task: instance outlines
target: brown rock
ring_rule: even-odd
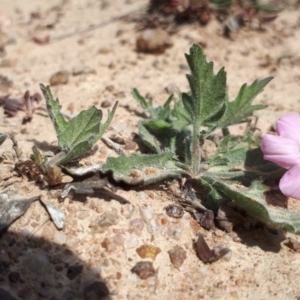
[[[113,252],[116,248],[116,244],[114,243],[112,239],[108,238],[105,238],[101,243],[101,245],[105,250],[109,252]]]
[[[70,72],[62,70],[64,71],[59,71],[53,74],[50,79],[50,85],[53,86],[59,85],[62,84],[67,84],[69,80],[69,73]]]
[[[169,217],[176,218],[182,218],[182,217],[184,213],[184,211],[182,207],[178,205],[172,204],[171,204],[166,207],[166,212]]]
[[[169,33],[161,29],[147,29],[141,33],[138,37],[136,43],[137,50],[141,52],[150,53],[157,53],[155,54],[163,53],[168,47],[172,46],[172,45]]]
[[[131,272],[137,274],[137,276],[141,279],[147,279],[147,278],[155,275],[155,270],[153,266],[152,262],[146,261],[139,261],[131,270]]]
[[[161,249],[155,246],[145,244],[136,249],[137,254],[142,258],[152,258],[150,259],[155,260],[156,256],[161,252]]]
[[[177,268],[181,267],[183,263],[186,258],[186,252],[181,246],[177,245],[174,248],[168,251],[170,258],[172,264]]]

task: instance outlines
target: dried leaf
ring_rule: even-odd
[[[198,239],[196,243],[196,249],[198,257],[205,263],[211,263],[217,261],[229,252],[230,252],[230,249],[226,247],[222,246],[217,246],[212,249],[214,250],[211,250],[205,240],[203,235],[199,233],[198,238]]]
[[[48,202],[41,199],[40,198],[41,203],[46,207],[46,209],[55,225],[58,229],[62,229],[64,227],[65,219],[65,213],[61,210],[56,207],[52,204]]]
[[[6,228],[11,224],[18,218],[26,212],[32,202],[38,200],[40,197],[40,195],[28,198],[19,195],[12,191],[4,191],[0,193],[0,231],[1,231]]]

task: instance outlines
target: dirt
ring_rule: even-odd
[[[186,211],[180,219],[168,216],[164,208],[177,201],[171,191],[179,189],[175,182],[171,187],[166,184],[140,191],[116,191],[117,195],[126,199],[126,203],[112,199],[91,196],[58,201],[59,189],[49,189],[12,173],[8,179],[14,160],[7,157],[13,152],[11,140],[7,140],[1,147],[2,158],[6,152],[3,179],[12,181],[8,188],[26,197],[38,195],[66,213],[65,227],[58,231],[39,201],[34,201],[26,212],[0,236],[0,299],[137,299],[220,299],[300,299],[300,287],[298,281],[300,266],[299,254],[286,246],[286,238],[291,237],[297,241],[298,237],[291,234],[284,235],[261,226],[240,229],[230,235],[218,229],[206,231]],[[151,94],[156,105],[161,104],[168,98],[170,87],[174,86],[183,91],[189,90],[185,75],[188,71],[184,56],[192,43],[201,43],[209,60],[214,61],[215,70],[225,66],[230,99],[234,99],[241,84],[271,76],[275,78],[253,102],[267,104],[268,108],[254,113],[258,118],[257,127],[262,134],[270,130],[277,118],[288,112],[300,113],[300,56],[299,52],[300,22],[299,11],[294,4],[280,12],[274,21],[263,26],[263,30],[243,28],[229,39],[220,35],[220,24],[213,18],[205,28],[197,24],[185,26],[171,36],[173,46],[168,48],[161,54],[143,54],[136,51],[137,32],[134,23],[117,19],[118,17],[134,11],[142,12],[148,1],[98,1],[94,0],[16,1],[1,0],[0,25],[3,31],[1,41],[5,46],[0,58],[0,73],[13,83],[1,89],[1,95],[21,100],[27,89],[32,94],[39,92],[39,83],[48,84],[55,73],[62,71],[64,84],[58,84],[52,87],[53,94],[60,99],[63,112],[76,114],[92,105],[112,108],[115,101],[120,101],[115,117],[105,136],[117,135],[131,146],[139,118],[133,111],[141,109],[131,95],[132,88],[137,87],[142,94]],[[46,112],[37,109],[31,121],[21,125],[25,114],[22,110],[9,119],[0,109],[0,132],[14,133],[24,159],[29,159],[33,144],[46,151],[57,145],[54,129]],[[204,264],[197,256],[193,245],[197,238],[197,233],[202,233],[210,248],[222,244],[231,250],[231,254],[211,264]],[[99,141],[92,154],[79,162],[83,166],[104,162],[108,156],[116,156],[115,152]],[[141,258],[136,250],[146,244],[157,254]],[[180,258],[175,267],[170,260],[169,250],[180,248]],[[288,208],[300,211],[299,202],[289,198]],[[242,133],[246,125],[230,128],[233,133]],[[142,275],[131,271],[143,268]],[[128,152],[133,153],[136,148],[130,146]],[[153,262],[141,266],[140,261]],[[105,120],[108,108],[103,108]],[[65,176],[64,182],[72,180]],[[5,289],[12,297],[5,295]]]

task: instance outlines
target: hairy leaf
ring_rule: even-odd
[[[65,121],[60,111],[61,107],[58,99],[54,100],[49,87],[44,87],[42,84],[40,85],[45,97],[49,115],[54,125],[57,134],[58,144],[62,151],[50,160],[48,164],[52,167],[57,164],[64,164],[73,160],[77,159],[84,154],[92,149],[93,144],[98,140],[99,140],[109,125],[113,117],[117,107],[117,102],[114,106],[112,112],[108,112],[108,116],[107,121],[103,124],[100,123],[102,118],[102,111],[94,106],[86,110],[81,111],[78,115],[71,119],[69,122]]]
[[[137,155],[130,157],[128,157],[123,154],[117,158],[109,157],[106,162],[102,167],[102,171],[105,172],[109,170],[113,170],[117,176],[130,176],[133,169],[141,170],[147,167],[163,168],[167,162],[173,158],[173,154],[169,152],[159,154],[151,155],[143,154],[145,155]]]
[[[273,207],[267,204],[264,193],[269,189],[257,180],[252,182],[252,184],[248,187],[243,186],[233,185],[220,178],[215,177],[204,173],[203,178],[222,194],[236,202],[241,207],[247,211],[247,212],[261,221],[272,226],[300,234],[300,213],[296,212],[291,212],[284,209]]]
[[[255,105],[251,105],[254,99],[272,79],[272,77],[269,77],[262,80],[258,80],[254,81],[251,85],[244,84],[241,88],[235,100],[231,102],[229,102],[226,96],[226,108],[224,113],[222,117],[218,120],[217,125],[219,127],[226,127],[230,125],[237,124],[247,117],[251,116],[255,110],[259,110],[267,107],[261,104]]]
[[[100,129],[98,134],[96,135],[95,140],[96,141],[100,139],[105,132],[109,126],[113,118],[116,111],[118,105],[118,101],[117,101],[114,106],[111,112],[108,109],[108,116],[106,122],[103,124],[100,123]]]
[[[132,92],[133,97],[138,101],[142,108],[149,112],[150,118],[155,119],[160,119],[165,120],[169,117],[171,112],[170,105],[173,99],[173,95],[169,96],[169,97],[166,101],[163,106],[153,107],[153,102],[152,97],[148,100],[140,94],[138,90],[134,88]]]
[[[102,112],[94,107],[91,107],[90,109],[79,112],[81,113],[75,117],[68,122],[65,130],[58,135],[58,143],[60,147],[63,151],[69,152],[71,150],[76,146],[84,142],[89,141],[92,145],[94,142],[94,137],[99,133],[100,122],[102,118]]]
[[[39,84],[42,91],[46,101],[46,106],[51,120],[55,128],[56,132],[57,135],[61,134],[65,129],[67,125],[67,121],[64,118],[60,111],[61,107],[58,99],[54,100],[49,86],[45,87],[43,84]]]
[[[208,63],[202,49],[198,45],[193,45],[190,50],[189,56],[187,53],[186,58],[192,74],[187,75],[191,90],[191,95],[185,94],[184,93],[182,101],[193,122],[198,122],[202,125],[204,125],[206,120],[218,113],[224,107],[224,99],[226,95],[226,74],[223,67],[216,75],[214,75],[212,62]]]
[[[176,178],[181,177],[182,175],[187,173],[183,166],[173,161],[173,153],[169,152],[164,152],[164,153],[148,155],[137,155],[130,157],[126,157],[124,154],[116,158],[111,157],[107,159],[106,163],[102,167],[101,172],[104,173],[109,172],[113,172],[114,179],[117,181],[121,179],[127,179],[131,178],[138,179],[142,180],[142,185],[146,186],[146,185],[161,181],[165,179]]]

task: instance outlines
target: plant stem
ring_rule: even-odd
[[[193,125],[192,145],[192,150],[191,148],[192,156],[192,169],[195,176],[196,176],[199,174],[201,159],[201,152],[198,133],[199,133],[200,126],[199,122],[196,121]]]

